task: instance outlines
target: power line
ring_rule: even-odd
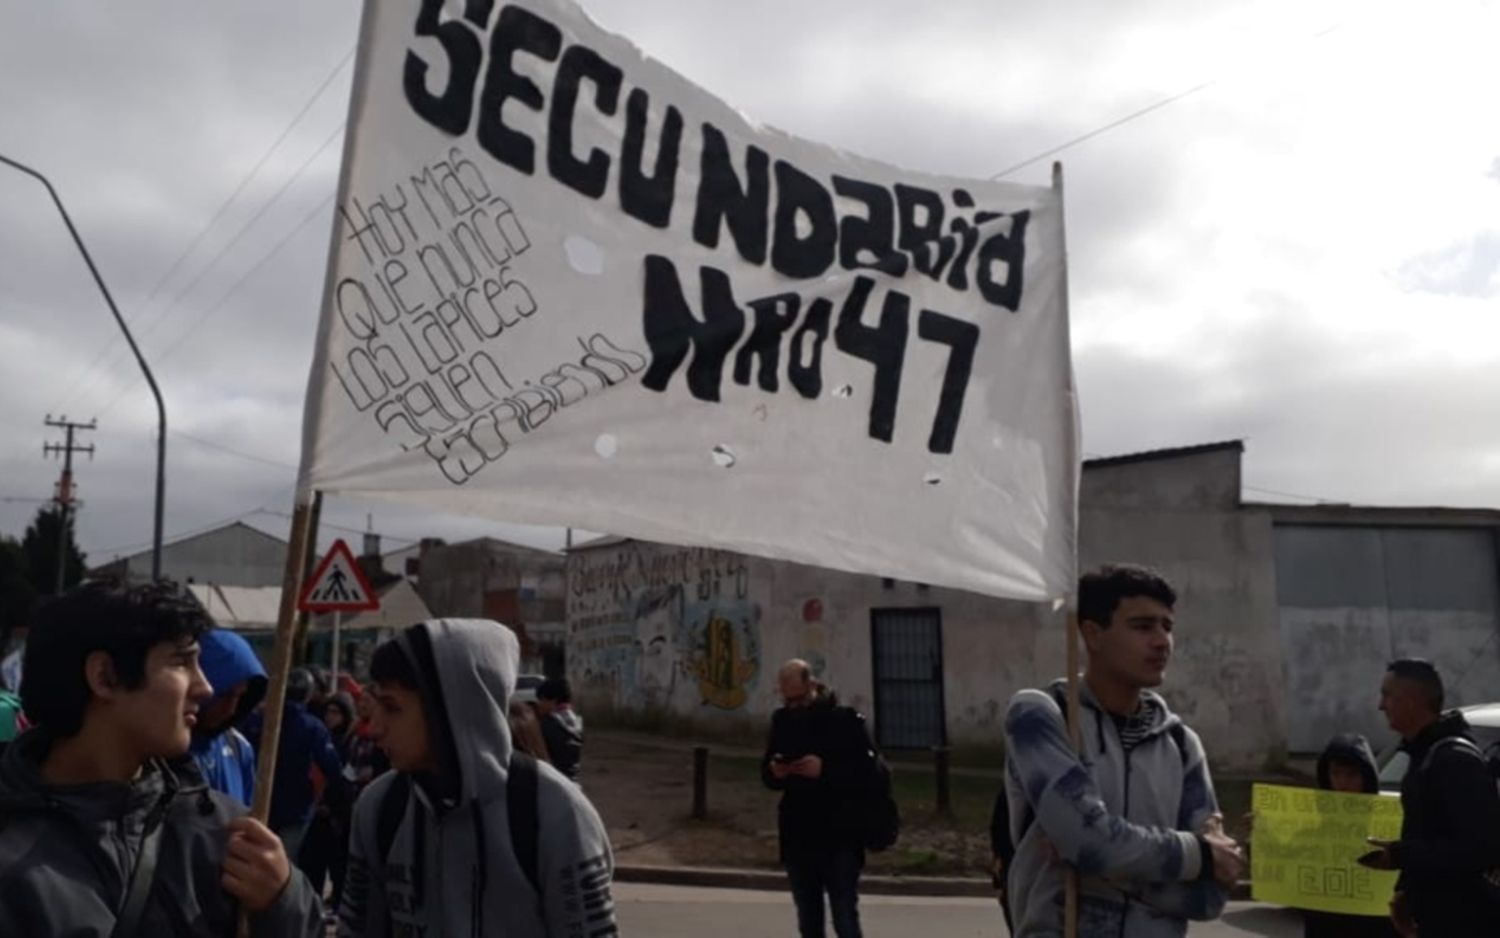
[[[1295,498],[1323,504],[1338,504],[1338,501],[1317,496],[1281,491],[1248,485],[1241,486],[1247,491],[1273,496]]]
[[[169,304],[161,309],[141,331],[141,338],[143,342],[160,327],[217,265],[280,200],[285,194],[342,133],[345,125],[341,122],[323,143],[318,147],[262,206],[213,257],[199,272],[188,285],[180,290]],[[80,396],[94,388],[97,380],[88,383],[79,392]],[[97,375],[106,375],[114,367],[112,362],[99,371]]]
[[[326,197],[247,271],[188,327],[180,332],[175,340],[156,355],[159,363],[174,352],[211,316],[215,313],[257,273],[313,221],[323,216],[324,211],[333,201],[335,196],[331,194]]]
[[[329,529],[354,534],[363,535],[371,532],[366,530],[352,527],[335,524],[320,519],[318,525],[319,529]],[[392,543],[404,546],[409,546],[420,543],[421,538],[405,538],[385,535],[381,535],[383,544]],[[253,513],[267,514],[288,520],[292,520],[292,515],[269,509],[262,508]]]
[[[1140,109],[1085,133],[1020,162],[989,177],[992,181],[997,180],[1101,135],[1179,101],[1219,83],[1221,79],[1216,77],[1169,96]],[[1329,27],[1311,36],[1309,41],[1317,41],[1342,28],[1341,23]]]
[[[174,542],[208,532],[260,512],[264,506],[264,500],[261,506],[237,513],[189,530],[168,535],[167,539]],[[116,555],[126,552],[132,552],[152,546],[151,540],[145,542],[110,547],[94,549],[90,552],[98,555]],[[291,495],[295,490],[295,485],[282,487],[274,492],[272,498],[284,491]]]
[[[138,308],[143,311],[132,318],[132,322],[138,320],[170,279],[200,244],[287,138],[353,57],[357,47],[352,48],[311,94],[301,108],[228,197],[219,206],[207,223],[161,277]],[[88,376],[116,346],[116,340],[112,338],[104,343],[93,360],[78,375],[61,396],[66,400],[80,387]]]
[[[274,460],[244,452],[214,441],[195,436],[182,431],[169,431],[173,435],[187,440],[196,444],[240,458],[278,468],[297,471],[299,467],[291,464]]]
[[[331,194],[324,199],[252,267],[248,270],[213,304],[205,309],[203,313],[168,346],[155,357],[158,365],[177,350],[209,317],[215,313],[309,224],[321,215],[324,210],[335,198]],[[122,398],[116,397],[101,412],[101,416],[108,414],[117,406]]]

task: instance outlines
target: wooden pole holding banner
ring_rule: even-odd
[[[302,573],[311,525],[311,504],[300,501],[293,513],[280,602],[274,648],[269,671],[263,727],[257,758],[257,771],[251,816],[264,823],[268,820],[281,731],[287,681],[290,668],[298,598],[301,588]],[[249,938],[249,915],[242,910],[238,925],[238,938]]]
[[[331,678],[336,693],[340,674],[340,652],[342,611],[335,611],[332,635],[331,662]]]
[[[304,583],[312,573],[312,566],[316,558],[323,496],[322,491],[315,491],[313,497],[309,525],[308,546],[301,574]],[[294,631],[292,661],[299,664],[304,663],[307,658],[307,647],[311,616],[309,612],[299,611]]]
[[[1067,604],[1066,627],[1067,700],[1068,704],[1067,720],[1068,734],[1074,749],[1082,755],[1081,709],[1079,680],[1080,660],[1079,631],[1076,610],[1076,593],[1072,594]],[[1052,185],[1058,200],[1059,220],[1064,248],[1060,300],[1064,322],[1069,322],[1068,264],[1066,251],[1064,181],[1062,163],[1055,161],[1052,166]],[[1079,929],[1079,879],[1076,869],[1069,867],[1065,876],[1064,935],[1068,938],[1077,938]],[[1070,471],[1076,471],[1077,457],[1076,452],[1069,461]],[[1075,485],[1074,477],[1070,476],[1066,484]],[[1075,574],[1076,570],[1076,536],[1075,532]]]

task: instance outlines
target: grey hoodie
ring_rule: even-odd
[[[389,772],[368,785],[355,807],[348,869],[338,928],[339,938],[489,938],[603,938],[617,934],[610,888],[614,861],[602,821],[583,793],[548,764],[538,763],[539,874],[541,893],[534,888],[516,858],[507,813],[507,770],[512,750],[507,713],[519,666],[519,644],[510,629],[489,620],[444,619],[426,622],[402,633],[401,641],[423,684],[424,707],[444,768],[441,795],[433,795],[433,784],[415,783],[388,857],[379,856],[377,832],[381,802],[396,776]],[[429,641],[412,634],[421,629]]]
[[[1081,690],[1084,754],[1082,762],[1068,739],[1065,718],[1051,692],[1024,690],[1013,697],[1006,716],[1007,777],[1011,835],[1018,849],[1007,875],[1016,938],[1061,935],[1065,868],[1071,864],[1080,874],[1080,937],[1085,938],[1175,938],[1186,933],[1187,920],[1211,920],[1221,913],[1228,895],[1205,872],[1202,844],[1195,833],[1219,810],[1200,741],[1154,692],[1143,695],[1150,720],[1145,736],[1127,757],[1116,724],[1083,682]]]

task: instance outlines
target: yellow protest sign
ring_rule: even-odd
[[[1365,839],[1398,840],[1402,817],[1399,799],[1374,795],[1348,794],[1302,788],[1256,784],[1253,793],[1254,826],[1251,851],[1252,895],[1256,900],[1290,907],[1356,915],[1387,916],[1397,877],[1394,872],[1375,871],[1359,865],[1355,859],[1372,849]]]

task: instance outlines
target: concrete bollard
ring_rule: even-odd
[[[933,748],[936,794],[936,807],[939,814],[945,816],[951,814],[950,765],[950,748],[941,746]]]
[[[707,777],[709,750],[707,746],[695,746],[693,751],[694,761],[693,771],[692,820],[705,820],[707,815]]]

